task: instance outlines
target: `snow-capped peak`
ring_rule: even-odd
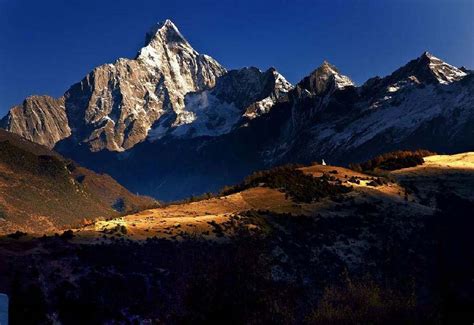
[[[354,84],[350,78],[346,76],[341,74],[338,69],[327,61],[325,61],[307,77],[302,80],[299,84],[299,86],[304,88],[313,93],[318,94],[322,94],[331,89],[342,89],[349,86],[354,86]]]
[[[197,53],[169,19],[156,25],[147,33],[145,46],[141,49],[134,60],[120,59],[111,65],[104,65],[97,68],[85,79],[80,87],[79,95],[94,98],[85,109],[84,117],[87,123],[93,124],[93,132],[86,138],[94,152],[106,148],[113,151],[125,151],[146,138],[150,129],[154,126],[158,125],[162,127],[189,123],[194,117],[185,110],[185,96],[189,93],[197,92],[214,87],[217,79],[227,71],[211,57]],[[91,94],[84,95],[84,89],[91,90]]]
[[[293,90],[293,85],[288,81],[287,81],[285,77],[276,70],[276,68],[272,67],[267,71],[270,72],[274,76],[275,80],[275,89],[280,92],[288,93],[292,88]]]
[[[176,43],[180,42],[183,43],[187,43],[187,41],[181,33],[177,27],[171,20],[167,19],[167,20],[158,23],[154,26],[151,29],[146,35],[146,39],[145,46],[149,45],[153,40],[159,40],[164,41],[168,43]]]
[[[201,55],[191,46],[171,20],[167,20],[157,24],[146,34],[145,46],[140,50],[137,56],[138,60],[153,68],[162,68],[163,63],[167,62],[173,57],[192,57],[197,57]],[[178,59],[177,64],[182,61]]]
[[[425,51],[419,59],[422,63],[428,61],[428,66],[431,71],[434,75],[438,82],[442,84],[448,84],[454,81],[460,80],[467,75],[465,72],[449,64],[434,56],[430,52]]]
[[[182,98],[188,92],[199,90],[214,85],[215,78],[223,74],[226,70],[209,56],[200,54],[190,45],[175,25],[171,20],[167,20],[153,27],[147,35],[145,45],[138,53],[137,60],[145,65],[145,67],[154,73],[158,71],[167,77],[167,87],[175,89],[177,94],[178,92]],[[183,102],[177,99],[175,106],[183,107]],[[210,83],[208,79],[212,79]]]
[[[397,70],[389,76],[383,79],[384,86],[410,80],[417,83],[438,84],[448,84],[452,82],[457,81],[465,77],[467,73],[449,64],[434,56],[430,53],[425,51],[421,56],[411,61],[401,68]]]
[[[334,74],[339,73],[339,71],[335,66],[331,64],[326,60],[324,60],[322,64],[317,68],[320,70],[327,71],[329,73]]]

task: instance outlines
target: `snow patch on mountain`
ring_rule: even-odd
[[[211,91],[204,91],[200,93],[190,95],[186,97],[186,109],[193,117],[192,121],[181,125],[172,131],[172,135],[179,137],[186,136],[190,137],[207,136],[216,136],[230,132],[240,119],[241,117],[241,112],[234,104],[219,100]]]
[[[282,75],[272,68],[264,72],[256,68],[245,68],[237,70],[233,70],[217,79],[215,87],[198,92],[186,94],[184,108],[179,111],[175,122],[168,131],[162,122],[157,124],[149,131],[149,141],[155,141],[167,135],[183,138],[183,137],[218,136],[225,134],[244,124],[246,120],[252,119],[269,112],[276,102],[283,99],[293,87]]]

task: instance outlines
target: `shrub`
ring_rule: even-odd
[[[239,192],[252,187],[265,186],[271,188],[278,189],[282,191],[297,202],[309,203],[325,197],[332,196],[349,192],[351,188],[338,184],[333,184],[334,177],[324,173],[322,177],[314,177],[303,172],[292,165],[277,167],[267,171],[260,171],[256,172],[244,179],[244,181],[236,186],[226,187],[219,193],[222,195],[227,195]]]
[[[219,196],[215,194],[210,192],[207,192],[200,195],[191,195],[190,197],[180,200],[173,201],[167,202],[163,202],[158,206],[161,207],[166,207],[172,205],[185,204],[190,203],[197,202],[214,198]]]
[[[213,231],[216,235],[217,237],[221,237],[224,236],[224,231],[222,226],[213,220],[208,222],[206,222],[214,228]]]
[[[317,307],[310,315],[307,319],[307,323],[326,324],[340,324],[403,323],[414,318],[416,304],[413,296],[404,296],[383,288],[370,281],[361,281],[354,283],[350,283],[344,286],[331,286],[326,289]]]
[[[60,236],[60,238],[64,239],[65,240],[69,240],[73,238],[74,236],[74,234],[72,230],[67,230],[63,232]]]
[[[398,151],[386,153],[378,156],[372,159],[362,163],[355,163],[348,165],[352,170],[361,172],[362,171],[373,171],[377,169],[388,170],[395,170],[404,168],[413,167],[420,165],[424,163],[424,157],[436,154],[427,150],[418,150],[414,151]]]
[[[17,231],[13,233],[7,235],[7,237],[14,239],[18,239],[27,235],[27,233],[25,232],[19,231]]]

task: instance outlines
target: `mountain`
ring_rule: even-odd
[[[23,105],[12,108],[9,113],[0,123],[6,130],[19,134],[28,139],[52,148],[63,139],[70,145],[85,146],[92,152],[104,151],[122,152],[130,149],[147,138],[153,142],[169,134],[176,137],[218,136],[244,124],[246,120],[252,119],[268,112],[273,105],[292,89],[292,85],[273,68],[264,72],[252,67],[229,72],[213,59],[194,50],[170,19],[155,26],[147,33],[144,47],[140,49],[135,59],[118,59],[114,64],[105,64],[96,68],[80,82],[74,85],[59,100],[45,96],[36,96],[26,99]]]
[[[62,98],[35,97],[12,109],[2,121],[3,127],[36,142],[53,147],[62,154],[95,171],[108,173],[131,190],[165,200],[172,200],[219,189],[240,179],[253,171],[287,163],[306,163],[323,159],[330,162],[345,165],[391,150],[425,148],[433,151],[451,153],[473,150],[474,98],[472,73],[464,68],[458,69],[427,52],[385,77],[373,77],[359,87],[336,67],[327,61],[294,86],[273,68],[263,72],[253,67],[228,71],[211,58],[195,51],[170,20],[156,26],[147,34],[145,44],[134,59],[119,59],[113,64],[105,64],[95,69],[79,83],[71,87]]]
[[[165,120],[168,126],[177,126],[188,122],[190,113],[184,110],[184,98],[185,94],[206,89],[214,86],[216,79],[227,71],[213,59],[194,50],[171,21],[167,20],[153,28],[146,36],[145,44],[135,59],[118,59],[114,64],[105,64],[96,68],[80,82],[72,86],[54,105],[49,103],[55,101],[48,98],[40,99],[48,105],[28,105],[28,101],[23,106],[21,114],[16,112],[20,108],[14,108],[3,122],[6,129],[19,134],[33,141],[53,147],[60,140],[71,136],[75,143],[84,143],[93,151],[107,150],[114,151],[125,151],[146,138],[149,130],[158,119]],[[59,124],[63,126],[62,133],[48,127],[51,136],[44,131],[45,127]],[[44,123],[32,123],[30,115]]]
[[[58,231],[68,227],[81,225],[86,220],[91,221],[97,218],[112,217],[127,211],[132,211],[155,205],[155,201],[149,198],[134,195],[124,188],[108,175],[95,173],[68,160],[44,146],[33,143],[15,134],[0,129],[0,234],[10,233],[18,230],[37,233]]]
[[[455,153],[474,149],[472,143],[474,119],[474,84],[473,75],[456,68],[427,53],[423,53],[420,57],[411,61],[387,77],[371,79],[359,87],[327,61],[278,99],[267,113],[239,124],[229,132],[214,136],[208,132],[195,137],[182,135],[194,134],[187,125],[187,131],[177,136],[173,132],[157,141],[145,141],[123,154],[104,152],[92,155],[85,150],[68,146],[61,147],[61,151],[96,170],[105,170],[131,189],[167,200],[171,200],[209,191],[216,191],[224,185],[231,184],[253,171],[287,163],[307,163],[324,159],[329,162],[343,164],[365,160],[374,155],[393,150],[426,148],[438,152]],[[213,112],[214,107],[223,107],[210,105],[205,112]],[[134,169],[130,174],[121,171]],[[211,89],[209,93],[218,92]],[[231,89],[239,89],[237,85]]]

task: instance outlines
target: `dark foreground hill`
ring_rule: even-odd
[[[381,164],[367,174],[333,166],[287,167],[254,174],[239,185],[225,189],[223,195],[165,206],[94,224],[56,236],[37,238],[29,236],[0,238],[0,290],[11,295],[11,324],[100,324],[251,323],[314,324],[403,324],[432,323],[459,324],[472,321],[474,306],[473,268],[474,256],[471,247],[472,212],[474,208],[474,154],[425,157],[422,164],[407,162],[410,167],[396,170],[378,168]],[[393,154],[376,160],[392,161]]]

